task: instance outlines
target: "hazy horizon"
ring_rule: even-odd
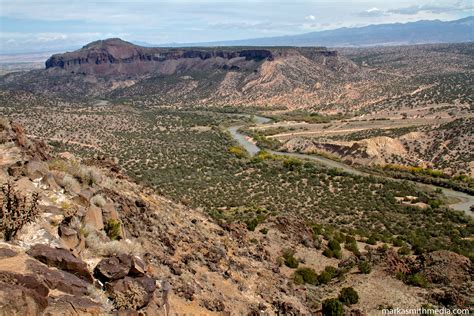
[[[145,0],[131,3],[123,1],[71,1],[66,3],[51,0],[34,3],[27,1],[3,1],[0,5],[0,31],[1,41],[0,54],[51,52],[78,48],[94,40],[116,37],[136,43],[162,44],[207,42],[291,35],[349,27],[358,27],[376,24],[403,23],[424,20],[455,20],[472,15],[473,5],[468,1],[417,1],[409,0],[390,2],[376,1],[347,1],[339,2],[321,1],[317,2],[304,0],[291,3],[249,0],[236,3],[228,1],[155,1]]]

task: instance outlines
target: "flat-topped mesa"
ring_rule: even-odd
[[[62,54],[55,54],[46,61],[46,69],[56,68],[65,70],[71,73],[102,75],[136,75],[152,73],[167,74],[189,70],[207,70],[211,68],[228,69],[244,69],[254,67],[256,62],[271,61],[276,57],[282,57],[296,54],[300,54],[312,59],[317,56],[333,57],[338,55],[336,51],[328,51],[324,48],[293,48],[289,47],[283,48],[222,47],[212,48],[155,48],[143,47],[118,39],[109,39],[93,42],[76,51]]]

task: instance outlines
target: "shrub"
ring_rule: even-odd
[[[371,266],[369,262],[367,261],[360,261],[358,267],[360,272],[364,274],[369,274],[371,271]]]
[[[250,231],[254,231],[257,226],[258,226],[259,222],[260,221],[256,218],[254,218],[252,219],[248,221],[247,220],[246,226],[247,224],[247,229]]]
[[[332,277],[334,277],[337,273],[337,269],[334,267],[330,266],[326,266],[324,271],[328,272],[331,276]]]
[[[322,271],[318,277],[318,282],[322,284],[326,284],[330,282],[333,276],[332,276],[330,272],[326,271]]]
[[[76,177],[80,179],[81,182],[86,184],[90,186],[100,183],[101,179],[101,177],[100,173],[97,168],[93,167],[83,166],[78,167],[78,171],[75,175]]]
[[[305,282],[302,275],[295,272],[293,276],[293,280],[295,284],[299,285],[303,285]]]
[[[305,283],[311,284],[313,285],[317,285],[318,283],[318,276],[314,269],[307,267],[303,267],[305,268],[298,268],[295,272],[295,276],[299,274],[304,282]]]
[[[285,265],[289,267],[294,269],[298,268],[299,263],[298,259],[294,257],[294,251],[288,249],[283,252],[283,256]]]
[[[293,171],[300,167],[302,165],[302,161],[296,158],[288,158],[283,161],[283,166],[287,169],[291,171]]]
[[[421,274],[420,273],[416,273],[412,275],[410,275],[408,276],[406,282],[408,284],[424,288],[428,286],[428,282],[425,277]]]
[[[410,250],[407,248],[409,247],[403,246],[398,250],[398,254],[403,255],[408,255],[410,254]]]
[[[19,230],[26,224],[33,221],[39,213],[38,206],[38,193],[33,193],[31,197],[31,201],[28,203],[26,196],[21,196],[15,189],[12,183],[9,182],[2,186],[3,197],[0,204],[0,229],[3,233],[5,241],[11,241],[16,235]]]
[[[347,287],[342,289],[338,298],[343,304],[348,305],[356,304],[358,302],[359,298],[358,293],[351,287]]]
[[[334,257],[334,253],[331,249],[327,248],[323,251],[323,253],[322,254],[327,257],[329,258],[333,258]]]
[[[342,303],[338,300],[334,298],[332,299],[327,299],[323,301],[322,308],[322,314],[325,316],[342,316],[343,314],[343,308]]]
[[[115,240],[119,238],[120,236],[121,229],[121,225],[119,221],[112,219],[111,219],[104,225],[104,229],[107,235],[111,240]]]
[[[94,253],[94,255],[110,256],[122,253],[138,255],[142,255],[144,251],[140,243],[136,241],[131,241],[127,239],[126,241],[122,241],[115,240],[107,242],[104,242],[104,232],[98,232],[94,229],[89,229],[87,226],[83,228],[87,248],[86,250]]]
[[[345,248],[350,251],[355,255],[358,256],[360,255],[360,251],[359,250],[356,242],[345,243]]]
[[[392,243],[393,243],[394,246],[399,247],[403,246],[404,245],[404,241],[399,237],[398,237],[394,239]]]
[[[341,249],[340,243],[337,241],[333,239],[332,239],[328,242],[328,246],[330,250],[331,249],[334,253],[334,251],[340,251]]]
[[[106,204],[106,200],[100,195],[96,195],[92,197],[90,203],[98,207],[102,207]]]
[[[268,229],[267,228],[263,228],[259,230],[259,232],[265,235],[268,233]]]
[[[247,153],[246,150],[238,146],[232,146],[230,147],[229,148],[229,152],[235,155],[239,159],[247,157]]]
[[[72,192],[73,188],[76,187],[80,187],[79,183],[75,178],[68,174],[64,176],[63,181],[63,185],[66,190],[70,192]]]
[[[367,244],[374,245],[377,243],[377,238],[376,240],[375,235],[374,237],[373,235],[369,237],[366,241]]]

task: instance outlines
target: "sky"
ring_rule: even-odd
[[[453,20],[473,15],[473,0],[435,1],[413,0],[321,0],[243,0],[170,0],[166,1],[150,0],[95,0],[60,0],[0,0],[0,54],[7,54],[33,52],[58,52],[79,48],[91,41],[113,37],[118,37],[136,43],[149,43],[153,44],[203,42],[298,34],[344,27],[355,27],[381,23],[408,22],[420,20]]]

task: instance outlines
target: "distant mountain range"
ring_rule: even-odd
[[[382,46],[436,43],[447,43],[470,42],[474,41],[474,16],[470,16],[462,19],[451,21],[445,21],[435,20],[404,23],[384,24],[353,28],[341,28],[333,30],[314,32],[297,35],[284,36],[238,40],[200,43],[168,44],[159,46],[172,46],[176,47],[195,46],[311,46],[346,47]]]

